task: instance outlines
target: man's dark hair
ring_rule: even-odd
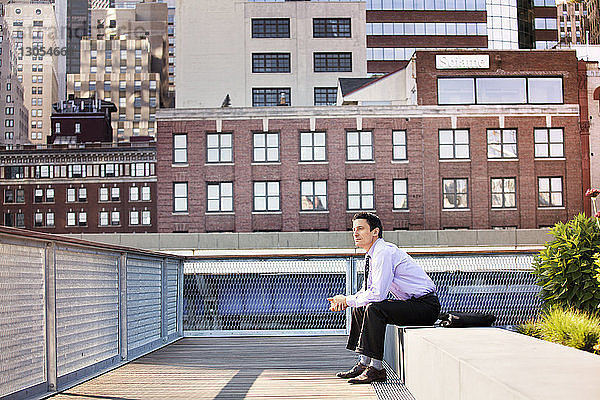
[[[378,238],[383,238],[383,230],[382,223],[378,216],[373,213],[369,212],[358,212],[353,216],[352,221],[359,219],[365,219],[369,225],[371,232],[376,228],[379,228]]]

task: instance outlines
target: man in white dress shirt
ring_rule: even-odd
[[[356,246],[362,248],[367,252],[365,256],[365,278],[363,288],[355,294],[347,296],[339,295],[329,298],[331,311],[341,311],[352,306],[352,321],[347,348],[361,354],[358,363],[349,371],[337,373],[338,377],[348,379],[350,383],[368,383],[387,380],[386,372],[382,365],[386,324],[405,325],[431,325],[437,320],[440,310],[440,303],[435,292],[436,288],[434,283],[419,265],[405,252],[392,243],[385,242],[382,237],[383,226],[380,220],[374,213],[360,212],[353,216],[353,235]]]

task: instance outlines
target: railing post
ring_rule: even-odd
[[[353,294],[356,280],[356,267],[355,262],[353,257],[349,257],[351,258],[347,258],[346,277],[346,295]],[[345,312],[346,312],[346,334],[349,334],[351,325],[351,309],[352,308],[348,307]]]
[[[161,262],[161,337],[163,342],[167,342],[168,332],[167,306],[168,293],[167,264],[166,259],[162,259]]]
[[[128,359],[128,347],[127,316],[127,253],[121,253],[119,260],[118,270],[119,272],[119,309],[120,313],[119,318],[120,346],[119,350],[122,362]]]
[[[179,337],[183,337],[183,312],[184,304],[183,300],[184,278],[184,264],[182,259],[178,259],[178,284],[177,291],[178,289],[177,296],[177,329]]]
[[[45,293],[46,297],[46,342],[47,384],[49,392],[57,391],[57,351],[56,322],[57,318],[56,313],[56,274],[55,251],[56,246],[54,242],[50,242],[46,244],[45,253],[45,285],[46,289]]]

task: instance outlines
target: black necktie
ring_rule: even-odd
[[[369,274],[369,270],[370,256],[367,255],[366,258],[365,262],[364,279],[364,289],[367,290],[367,282]]]

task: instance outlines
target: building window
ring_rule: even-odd
[[[130,193],[129,200],[130,201],[139,201],[139,187],[135,186],[132,186],[131,185],[129,195]]]
[[[491,178],[491,208],[512,208],[516,207],[516,178]]]
[[[252,38],[290,38],[290,20],[286,18],[277,18],[275,19],[252,19]]]
[[[351,37],[351,18],[313,18],[313,37],[318,38],[345,37]]]
[[[400,161],[407,160],[407,153],[406,134],[406,130],[396,130],[392,132],[393,156],[393,160]]]
[[[314,87],[314,106],[322,106],[337,105],[337,87]]]
[[[468,208],[468,190],[467,179],[460,178],[458,179],[442,179],[443,193],[443,209],[453,209]]]
[[[35,189],[34,194],[34,202],[37,203],[42,203],[44,198],[43,192],[44,193],[43,189],[37,188],[39,189]]]
[[[347,161],[369,161],[373,160],[373,154],[372,131],[347,131]]]
[[[74,188],[67,188],[67,202],[75,202],[76,194],[76,189]]]
[[[104,202],[110,201],[109,200],[109,189],[106,187],[103,187],[99,188],[99,201]]]
[[[87,213],[83,211],[78,214],[78,222],[79,226],[87,226]]]
[[[290,73],[290,53],[254,53],[252,56],[252,73]]]
[[[47,188],[46,191],[46,202],[53,203],[55,199],[55,192],[53,188]]]
[[[139,223],[139,212],[137,211],[130,211],[130,215],[129,222],[130,225],[138,225]]]
[[[173,163],[178,164],[183,164],[187,163],[187,134],[173,134]]]
[[[24,213],[16,213],[16,227],[22,228],[26,226],[25,225]]]
[[[314,53],[314,72],[352,72],[352,52],[344,52],[342,53]]]
[[[120,188],[118,187],[112,187],[111,190],[111,201],[116,202],[120,201]]]
[[[393,182],[393,209],[408,209],[408,205],[407,201],[408,195],[407,190],[408,186],[407,183],[407,179],[394,179]]]
[[[102,226],[108,226],[109,222],[109,213],[106,211],[101,211],[99,217],[99,225]]]
[[[271,106],[287,106],[291,105],[291,88],[252,88],[253,102],[252,107]]]
[[[207,212],[229,212],[233,211],[233,182],[222,182],[220,183],[208,183],[207,188]]]
[[[347,210],[374,210],[374,180],[347,180]]]
[[[143,187],[142,188],[142,201],[150,201],[151,199],[151,191],[149,186],[145,186]]]
[[[564,157],[564,151],[563,128],[535,128],[534,131],[535,153],[535,158],[560,158]]]
[[[481,77],[479,78],[438,78],[437,82],[438,88],[438,104],[558,104],[563,104],[563,82],[561,77]]]
[[[327,181],[301,181],[301,211],[318,211],[327,210]]]
[[[488,129],[487,131],[488,159],[509,158],[517,158],[517,129]]]
[[[54,213],[50,211],[51,212],[46,213],[46,226],[49,227],[54,227]]]
[[[118,211],[112,211],[111,214],[111,225],[116,226],[120,225],[120,212]]]
[[[279,162],[279,133],[275,132],[269,132],[267,133],[262,132],[253,134],[253,162]]]
[[[254,182],[254,211],[280,211],[280,183],[276,181],[272,181],[268,182]]]
[[[149,210],[145,210],[141,212],[142,216],[142,225],[151,225],[151,217],[150,212]]]
[[[78,201],[81,202],[86,202],[87,200],[87,189],[83,187],[78,189]]]
[[[300,161],[326,161],[326,132],[300,132]]]
[[[74,212],[67,212],[67,226],[75,226],[76,220],[76,213]]]
[[[75,123],[75,133],[77,134],[81,133],[81,123]]]
[[[538,207],[563,207],[562,181],[562,177],[538,177]]]
[[[24,189],[16,189],[16,203],[25,203],[25,193]]]
[[[10,227],[14,226],[12,214],[10,212],[6,212],[5,214],[4,212],[4,226]]]
[[[469,131],[465,129],[439,129],[439,155],[440,159],[469,159]]]
[[[229,163],[233,162],[232,135],[231,133],[209,133],[207,136],[207,163]]]
[[[14,201],[14,193],[13,189],[5,189],[4,192],[4,203],[13,203]]]
[[[43,225],[43,214],[40,212],[36,212],[34,215],[34,226],[38,227],[42,227]]]
[[[187,196],[188,188],[188,182],[174,182],[173,187],[173,212],[188,212],[188,194]]]

